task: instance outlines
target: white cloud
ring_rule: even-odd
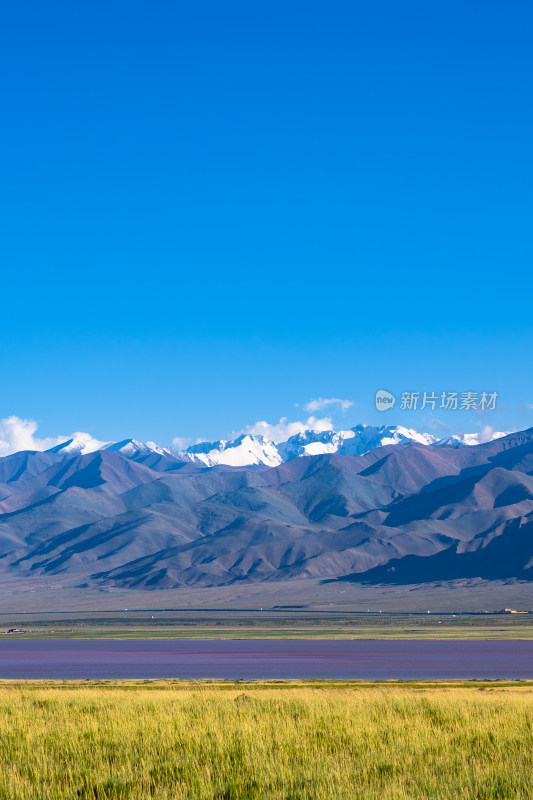
[[[285,441],[290,437],[306,430],[325,431],[329,431],[334,429],[332,419],[329,417],[318,418],[314,416],[310,416],[305,420],[288,422],[286,417],[282,417],[278,423],[271,424],[265,421],[259,421],[232,435],[232,437],[236,437],[244,433],[259,435],[276,443]]]
[[[343,400],[339,398],[325,398],[319,397],[319,398],[310,400],[304,407],[305,410],[311,412],[316,412],[332,406],[338,406],[344,413],[349,408],[354,405],[353,401],[347,400]]]
[[[186,449],[190,445],[191,445],[193,440],[187,437],[177,436],[173,438],[172,442],[172,446],[181,451]]]
[[[444,433],[448,434],[450,431],[449,427],[447,426],[441,421],[436,418],[431,418],[430,422],[430,426]]]
[[[479,431],[478,435],[478,439],[479,443],[484,443],[492,441],[494,437],[493,435],[495,431],[492,425],[487,424]]]
[[[63,436],[40,438],[36,436],[38,425],[34,420],[22,419],[14,415],[0,420],[0,458],[22,450],[30,450],[43,451],[74,438],[83,448],[83,452],[90,452],[107,443],[94,439],[88,433],[77,432],[68,436]]]
[[[44,450],[54,446],[63,440],[58,438],[41,439],[34,437],[38,426],[35,421],[22,419],[14,415],[0,420],[0,455],[3,456],[22,450]]]

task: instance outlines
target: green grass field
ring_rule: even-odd
[[[424,684],[319,682],[315,683],[147,682],[98,683],[0,682],[0,797],[11,800],[71,798],[129,798],[245,800],[249,798],[417,800],[531,798],[533,794],[533,684],[488,682]]]

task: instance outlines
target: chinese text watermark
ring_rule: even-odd
[[[399,404],[400,410],[438,410],[493,411],[496,407],[499,392],[483,392],[466,391],[462,392],[452,391],[443,391],[438,393],[430,391],[404,391],[400,393]],[[393,408],[396,403],[396,396],[386,390],[382,389],[376,392],[375,403],[377,410],[384,411]]]

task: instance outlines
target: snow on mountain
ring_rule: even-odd
[[[138,456],[143,456],[155,453],[162,455],[170,455],[171,457],[178,452],[168,448],[162,448],[152,442],[142,443],[134,439],[127,439],[116,443],[108,444],[104,449],[111,451],[116,452],[128,458],[134,458]]]
[[[307,430],[292,436],[286,442],[276,443],[260,435],[243,434],[233,441],[202,442],[183,450],[161,447],[153,442],[142,443],[132,438],[113,443],[100,442],[87,434],[78,433],[72,438],[46,452],[69,455],[83,455],[100,449],[118,453],[127,458],[152,464],[157,457],[163,457],[166,462],[190,462],[211,467],[221,465],[241,467],[254,465],[275,466],[295,458],[334,453],[350,456],[360,456],[381,446],[413,442],[428,446],[450,446],[457,447],[472,446],[508,435],[503,432],[492,432],[485,430],[477,433],[459,434],[444,438],[400,426],[373,426],[360,424],[348,430],[334,431],[323,431]]]
[[[334,453],[351,456],[360,456],[381,446],[413,442],[428,446],[450,444],[457,447],[470,446],[506,435],[505,433],[495,432],[490,436],[479,433],[457,435],[446,439],[400,426],[382,426],[358,425],[348,430],[334,431],[320,431],[306,430],[291,437],[285,442],[276,444],[260,435],[245,434],[233,441],[204,442],[190,447],[180,453],[181,456],[211,466],[223,464],[234,466],[259,465],[274,466],[297,457]]]
[[[487,441],[493,441],[508,435],[509,432],[501,432],[493,431],[487,437],[486,433],[482,432],[459,434],[441,439],[436,443],[437,445],[458,446],[474,446]]]
[[[46,452],[53,453],[58,453],[67,455],[85,455],[89,453],[109,447],[110,443],[98,440],[94,438],[89,434],[80,432],[75,432],[73,437],[47,450]]]
[[[336,431],[319,431],[307,430],[292,436],[286,441],[277,445],[278,451],[283,461],[287,461],[296,457],[341,452],[346,441],[357,436],[353,430],[334,432]]]
[[[297,457],[315,455],[326,453],[337,453],[342,455],[359,456],[377,447],[411,441],[426,445],[436,444],[437,440],[435,436],[418,432],[401,426],[387,426],[375,427],[367,425],[358,425],[351,429],[337,432],[331,431],[320,432],[312,431],[306,431],[292,437],[286,442],[277,446],[284,461]]]
[[[214,443],[201,443],[192,446],[182,453],[195,462],[204,464],[209,467],[222,464],[232,466],[262,465],[271,466],[278,466],[283,460],[276,445],[272,442],[259,435],[243,434],[235,440],[230,442],[222,440]]]

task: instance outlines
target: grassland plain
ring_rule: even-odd
[[[533,683],[481,682],[460,683],[230,682],[133,681],[129,682],[6,682],[0,682],[0,797],[12,800],[49,800],[79,798],[218,800],[334,798],[338,800],[418,800],[422,798],[496,800],[503,798],[531,798],[533,791]]]
[[[172,612],[155,612],[155,615],[134,613],[52,616],[48,619],[19,617],[3,614],[0,630],[19,627],[30,632],[26,634],[15,634],[20,638],[205,639],[533,639],[533,614],[361,614],[351,615],[313,614],[273,615],[269,613],[242,614],[214,613],[194,616]]]

